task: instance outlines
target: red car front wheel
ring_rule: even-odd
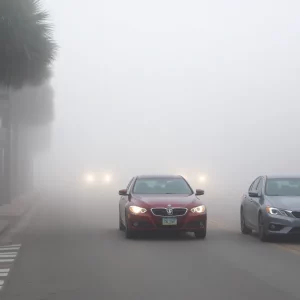
[[[194,234],[196,239],[204,239],[206,236],[206,228],[203,230],[199,231],[195,231]]]
[[[125,229],[125,227],[121,219],[120,214],[119,216],[119,229],[120,231],[124,231]]]
[[[129,229],[127,215],[126,217],[126,221],[125,232],[125,236],[128,240],[129,239],[133,238],[134,234],[132,230]]]

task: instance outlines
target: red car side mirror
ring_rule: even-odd
[[[119,191],[119,195],[122,196],[127,196],[128,195],[127,190],[128,189],[123,189]]]
[[[197,196],[204,195],[204,190],[200,189],[197,189],[195,195]]]

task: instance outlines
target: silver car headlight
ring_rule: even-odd
[[[267,206],[266,209],[268,213],[268,214],[273,215],[277,215],[287,217],[292,217],[289,213],[289,212],[284,210],[272,207]]]

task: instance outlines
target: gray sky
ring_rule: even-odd
[[[60,162],[60,167],[93,166],[119,172],[139,173],[164,172],[205,173],[216,179],[226,175],[226,182],[236,182],[248,184],[254,176],[271,172],[297,172],[300,168],[298,135],[300,127],[299,115],[300,35],[300,1],[259,0],[248,1],[220,0],[187,1],[167,0],[140,1],[136,0],[88,0],[84,1],[64,0],[44,0],[55,24],[55,36],[60,45],[60,55],[55,65],[56,117],[53,145],[47,162]]]

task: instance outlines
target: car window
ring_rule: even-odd
[[[300,195],[300,178],[272,178],[267,180],[266,185],[266,195],[271,196],[292,196],[299,197]]]
[[[136,180],[136,178],[133,178],[133,179],[128,189],[130,192],[132,190]]]
[[[128,190],[134,178],[132,178],[129,182],[126,188]]]
[[[171,178],[138,178],[135,182],[133,190],[133,193],[140,194],[180,194],[185,195],[192,194],[193,192],[187,183],[183,178],[175,178],[169,177]]]
[[[249,193],[250,192],[256,191],[256,189],[258,182],[260,178],[261,177],[259,177],[255,179],[251,185],[249,189]]]
[[[130,180],[129,184],[128,184],[126,189],[128,190],[126,191],[130,191],[131,188],[135,179],[135,177],[134,177]]]
[[[256,190],[259,192],[257,193],[261,193],[263,184],[263,178],[261,177],[256,188]]]
[[[254,185],[253,186],[253,191],[257,191],[258,187],[261,177],[258,177],[255,181]]]

